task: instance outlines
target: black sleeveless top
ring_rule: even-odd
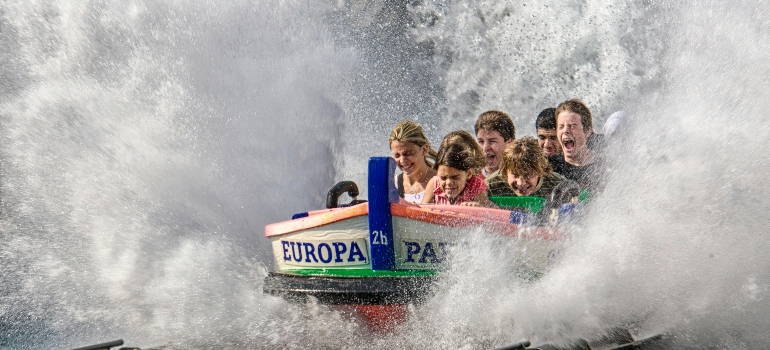
[[[403,173],[400,174],[398,174],[396,180],[397,183],[396,184],[398,191],[400,197],[404,199],[405,191],[403,184]]]

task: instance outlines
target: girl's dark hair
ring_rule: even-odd
[[[444,165],[464,171],[480,168],[486,165],[486,160],[482,158],[472,150],[459,143],[448,143],[439,149],[436,162],[433,168],[437,170],[440,165]]]
[[[458,144],[474,153],[475,158],[481,159],[483,165],[478,167],[481,168],[487,165],[487,162],[483,151],[473,136],[467,132],[463,130],[457,130],[448,133],[443,139],[438,149],[444,148],[448,145],[452,143]]]

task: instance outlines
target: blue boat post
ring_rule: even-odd
[[[388,157],[370,157],[368,171],[369,240],[371,264],[373,270],[395,270],[395,252],[393,236],[392,218],[390,208],[390,203],[397,203],[399,199],[398,191],[394,183],[395,167],[395,159]]]

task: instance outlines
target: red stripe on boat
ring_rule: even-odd
[[[510,211],[497,209],[448,205],[419,205],[391,203],[391,210],[392,215],[444,226],[455,227],[484,227],[503,235],[513,235],[526,238],[555,239],[561,239],[564,235],[558,230],[541,227],[532,227],[527,230],[519,230],[518,225],[510,223]]]
[[[525,230],[519,230],[517,225],[510,223],[510,211],[486,208],[445,205],[419,205],[411,204],[401,201],[401,203],[391,203],[391,215],[416,220],[438,225],[453,227],[483,227],[503,235],[513,235],[525,238],[560,239],[564,236],[558,230],[541,227],[535,227]],[[265,237],[272,237],[317,227],[368,214],[368,203],[363,203],[351,207],[319,210],[310,212],[308,217],[271,224],[265,226]]]

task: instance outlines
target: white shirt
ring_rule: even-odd
[[[404,194],[404,199],[410,203],[421,204],[425,193],[425,189],[424,191],[413,194],[407,193]]]
[[[417,204],[421,204],[425,193],[425,190],[422,191],[417,193],[412,194],[405,192],[404,195],[404,200],[411,203]],[[398,188],[398,175],[400,174],[395,174],[394,177],[394,183],[396,188]]]

